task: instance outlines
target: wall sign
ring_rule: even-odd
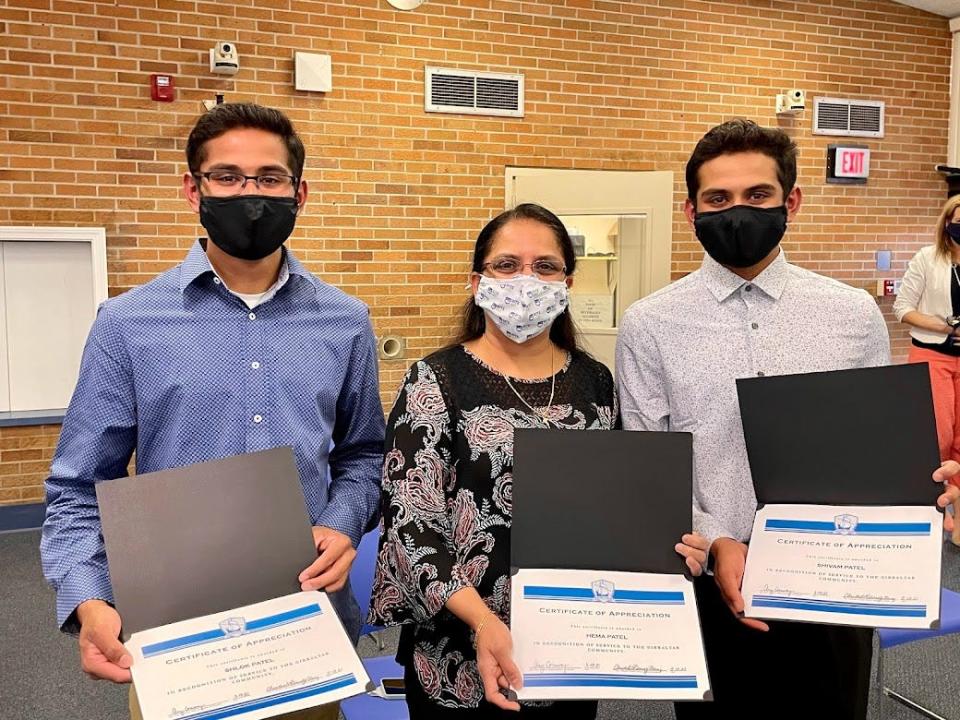
[[[826,182],[842,184],[866,184],[869,175],[870,159],[870,149],[864,145],[828,145],[827,152]]]

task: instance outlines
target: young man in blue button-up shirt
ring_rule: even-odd
[[[210,237],[193,245],[183,263],[148,283],[104,303],[91,330],[47,484],[48,506],[41,547],[45,575],[56,591],[58,621],[65,631],[79,631],[81,665],[90,676],[129,683],[131,660],[118,640],[122,620],[114,608],[95,492],[96,482],[123,476],[135,450],[137,471],[143,473],[281,446],[294,447],[319,556],[299,577],[303,589],[327,589],[348,631],[356,638],[360,628],[359,608],[345,585],[359,539],[377,520],[384,430],[373,335],[368,311],[362,303],[314,277],[283,247],[307,198],[307,183],[302,178],[305,151],[289,120],[278,111],[250,104],[220,104],[200,119],[188,139],[184,195]]]

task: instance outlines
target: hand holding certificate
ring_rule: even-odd
[[[711,697],[698,614],[691,581],[682,574],[686,565],[675,547],[691,526],[692,460],[691,436],[683,433],[518,430],[515,434],[512,544],[511,625],[515,660],[524,678],[516,694],[519,699],[614,699],[703,700]]]
[[[871,627],[934,628],[939,616],[942,528],[942,516],[934,507],[887,507],[768,505],[757,513],[743,583],[746,616],[753,617],[845,624]]]
[[[512,625],[523,630],[515,633],[515,657],[524,674],[522,689],[516,692],[519,699],[577,699],[587,697],[634,699],[703,699],[709,685],[692,585],[683,575],[668,574],[522,569],[512,577]]]
[[[370,682],[325,593],[303,592],[225,612],[176,623],[134,634],[126,644],[134,659],[132,670],[144,720],[212,720],[240,716],[245,720],[256,720],[332,702],[363,692]]]
[[[754,617],[873,627],[927,628],[938,623],[943,516],[933,504],[935,493],[927,478],[937,463],[937,446],[928,372],[922,364],[738,380],[743,427],[760,511],[756,513],[743,580],[744,615]],[[897,408],[898,423],[889,423],[887,408]],[[869,457],[871,469],[865,469],[864,457]]]
[[[128,650],[133,658],[132,673],[142,713],[146,720],[218,720],[235,716],[253,720],[332,702],[364,691],[369,679],[326,593],[298,591],[298,574],[317,557],[292,450],[280,448],[98,484],[97,488],[112,582]]]

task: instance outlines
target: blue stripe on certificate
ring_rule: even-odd
[[[597,601],[618,603],[684,605],[684,596],[681,591],[637,590],[623,590],[615,589],[611,598],[599,598],[591,588],[524,585],[523,590],[524,599],[539,600],[586,601]]]
[[[535,674],[524,674],[524,687],[612,687],[635,688],[698,688],[697,680],[695,675],[641,675],[553,673]]]
[[[807,598],[769,595],[754,595],[752,601],[753,607],[763,607],[815,611],[856,615],[896,617],[926,617],[927,606],[922,604],[897,604],[852,602],[821,600]]]
[[[189,715],[181,716],[180,720],[220,720],[259,710],[313,697],[355,684],[357,680],[353,674],[339,676],[311,685],[262,698],[217,709]]]
[[[817,521],[776,519],[772,518],[765,521],[764,530],[770,532],[786,532],[870,536],[925,536],[931,533],[931,524],[927,522],[893,523],[859,523],[853,528],[840,532],[833,521]]]
[[[180,637],[144,646],[142,652],[144,658],[221,640],[227,637],[228,633],[221,628],[211,630]],[[281,613],[246,622],[245,631],[236,635],[238,636],[275,628],[323,614],[318,604],[314,603],[305,606]]]

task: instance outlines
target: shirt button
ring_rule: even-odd
[[[222,282],[220,278],[215,276],[213,280],[215,284],[219,285]]]
[[[261,423],[263,419],[261,415],[257,414],[253,416],[253,422],[257,424]]]
[[[252,361],[254,362],[251,362],[251,368],[255,369],[255,370],[260,368],[260,362],[256,361]]]
[[[759,326],[756,322],[755,322],[751,324],[751,328],[755,330],[757,330]]]
[[[757,374],[757,376],[761,377],[765,376],[765,373],[762,371],[758,371]]]
[[[747,292],[751,292],[753,288],[753,286],[751,285],[747,285],[746,284],[745,289]]]
[[[251,320],[255,320],[256,318],[256,314],[252,312],[250,312],[248,316],[249,319]]]

